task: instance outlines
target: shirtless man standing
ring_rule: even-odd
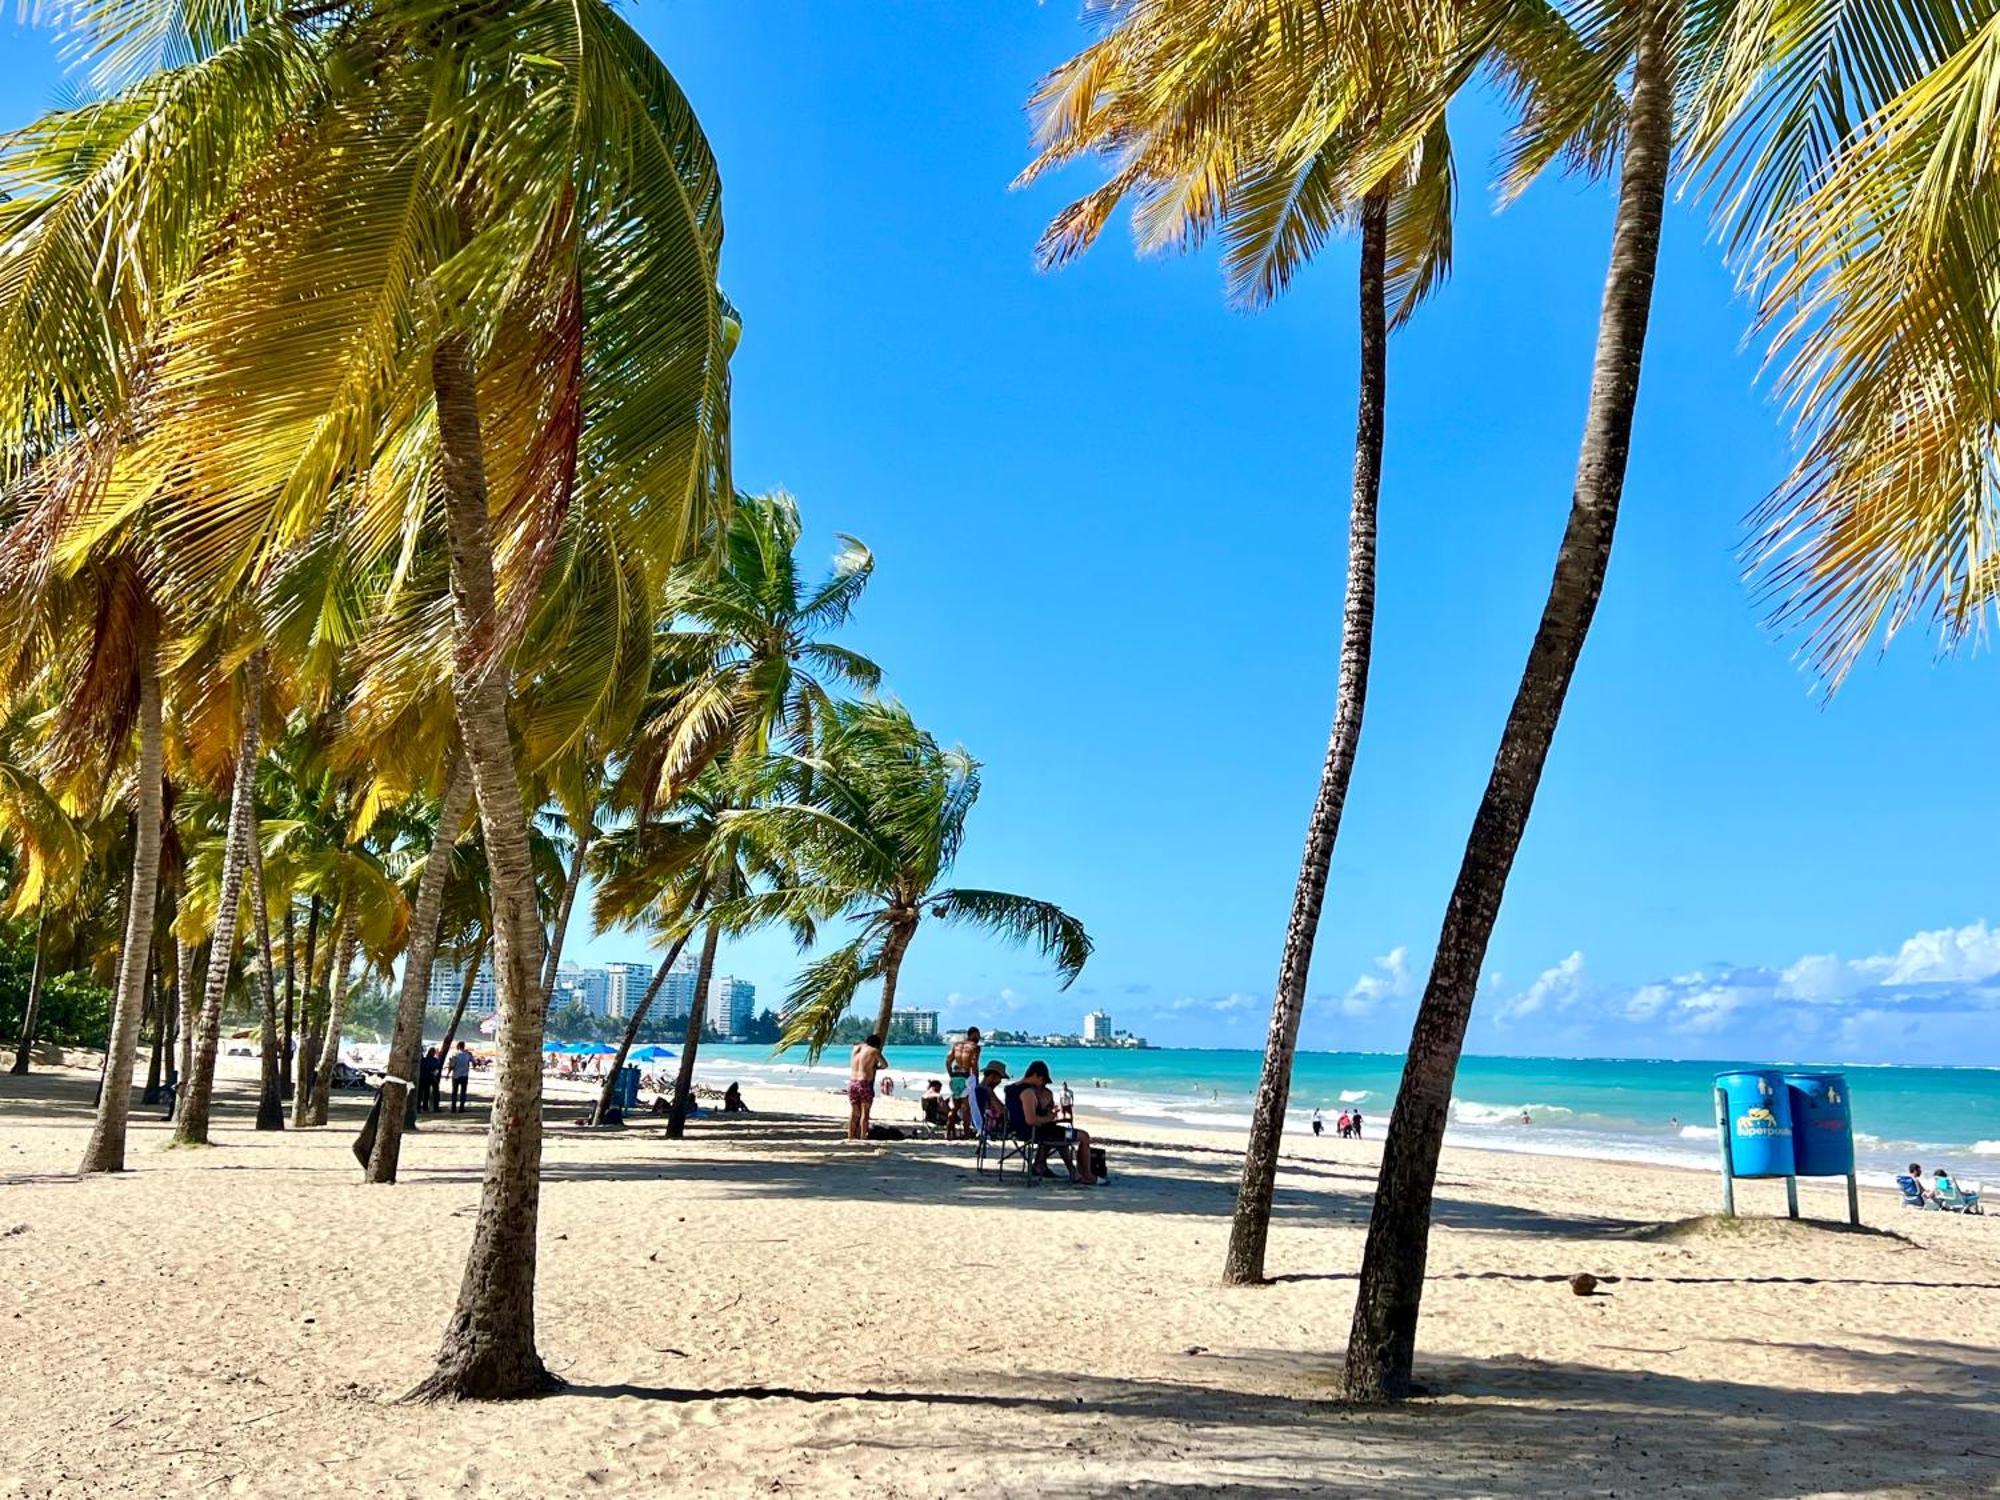
[[[867,1137],[877,1072],[885,1065],[881,1036],[872,1034],[852,1049],[847,1094],[850,1105],[847,1139],[851,1141],[865,1141]]]
[[[973,1134],[968,1097],[974,1079],[980,1071],[981,1033],[976,1026],[968,1029],[964,1036],[953,1044],[948,1051],[946,1062],[950,1093],[947,1121],[947,1139],[951,1139],[962,1127],[967,1135]]]

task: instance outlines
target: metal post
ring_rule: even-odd
[[[1788,1216],[1795,1221],[1800,1217],[1799,1213],[1797,1187],[1797,1177],[1788,1175],[1785,1180],[1787,1185],[1787,1194]]]
[[[1849,1223],[1856,1227],[1860,1226],[1857,1178],[1851,1171],[1846,1178],[1847,1188]]]
[[[1724,1216],[1735,1217],[1733,1183],[1733,1162],[1729,1126],[1727,1096],[1725,1090],[1717,1086],[1714,1091],[1714,1099],[1722,1178],[1722,1202]]]

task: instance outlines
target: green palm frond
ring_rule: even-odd
[[[1094,946],[1081,922],[1052,903],[1002,892],[960,888],[936,892],[925,899],[940,920],[979,926],[1013,943],[1035,948],[1054,962],[1065,989],[1077,978],[1091,954]]]
[[[804,1044],[809,1060],[816,1061],[833,1037],[835,1030],[863,985],[882,975],[882,947],[863,935],[804,967],[786,998],[781,1014],[780,1050]]]

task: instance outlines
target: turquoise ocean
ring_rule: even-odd
[[[1779,1065],[1771,1061],[1514,1058],[1468,1056],[1458,1071],[1448,1137],[1454,1144],[1522,1152],[1651,1161],[1710,1168],[1717,1160],[1711,1085],[1718,1070]],[[1976,1181],[1987,1164],[2000,1177],[2000,1069],[1803,1063],[1780,1064],[1845,1073],[1852,1102],[1859,1166],[1871,1180],[1886,1181],[1911,1161],[1950,1167]],[[1033,1057],[1045,1059],[1057,1081],[1069,1083],[1080,1111],[1131,1120],[1136,1134],[1147,1122],[1246,1132],[1263,1054],[1247,1049],[997,1048],[985,1053],[1007,1061],[1015,1077]],[[1295,1066],[1288,1131],[1307,1131],[1312,1110],[1323,1110],[1329,1131],[1341,1108],[1359,1108],[1367,1137],[1380,1138],[1393,1102],[1403,1060],[1396,1054],[1301,1052]],[[696,1068],[704,1082],[755,1081],[833,1088],[845,1077],[844,1049],[809,1067],[800,1053],[774,1056],[763,1047],[705,1045]],[[891,1047],[889,1059],[899,1093],[943,1076],[944,1048]]]

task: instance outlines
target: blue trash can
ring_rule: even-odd
[[[1795,1173],[1805,1176],[1844,1176],[1855,1170],[1850,1103],[1843,1073],[1789,1073],[1782,1075],[1788,1090],[1792,1124]]]
[[[1789,1177],[1796,1173],[1790,1093],[1784,1075],[1770,1069],[1717,1074],[1715,1084],[1725,1094],[1726,1110],[1722,1128],[1728,1133],[1733,1175],[1740,1178]]]
[[[635,1065],[626,1065],[621,1070],[616,1094],[617,1102],[620,1108],[628,1112],[636,1111],[638,1103],[640,1069]]]

